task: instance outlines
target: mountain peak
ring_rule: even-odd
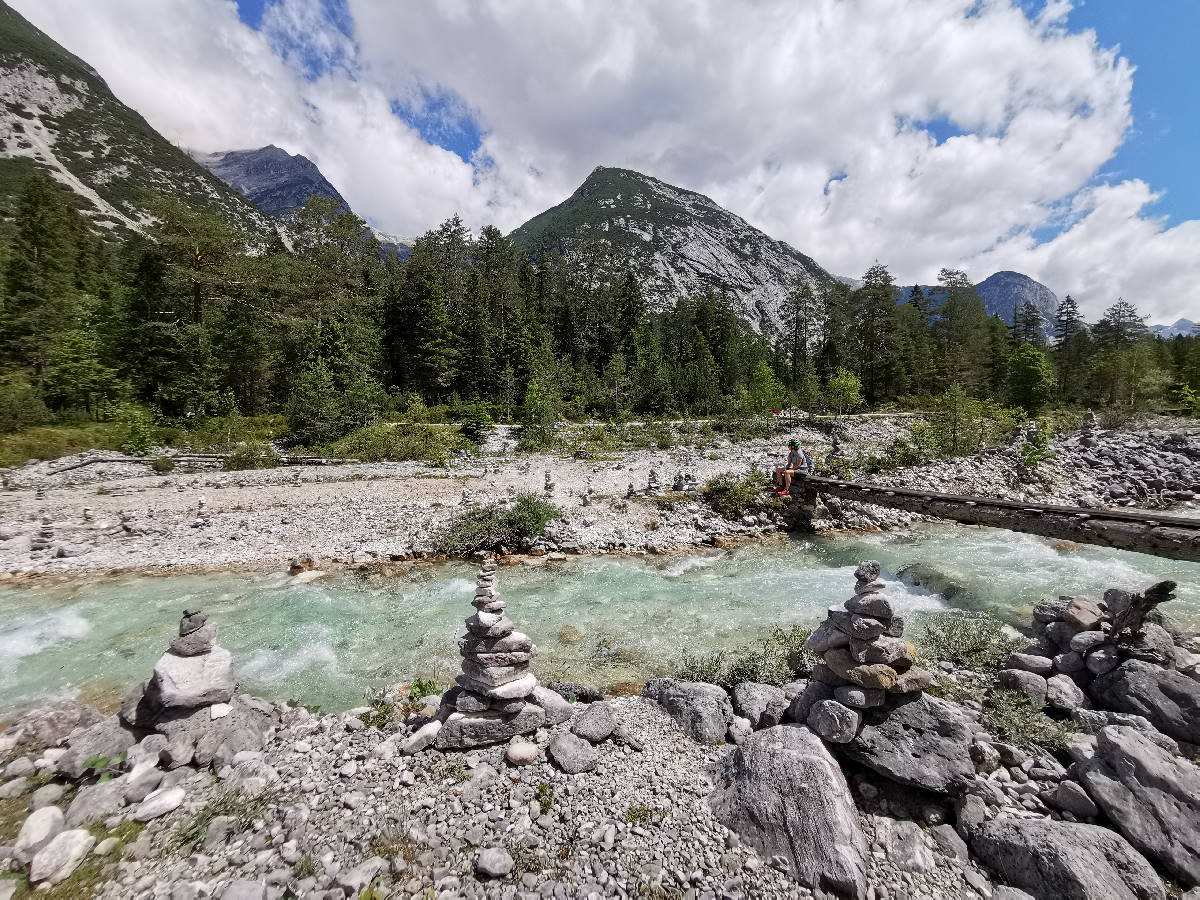
[[[273,216],[287,219],[312,196],[326,197],[337,201],[341,209],[349,209],[349,205],[313,162],[302,154],[291,154],[273,143],[256,149],[224,151],[197,156],[198,160],[217,176],[236,190],[259,209]]]
[[[585,240],[598,239],[608,244],[623,263],[640,277],[648,300],[661,309],[681,298],[709,291],[725,295],[744,318],[760,330],[773,333],[780,328],[783,301],[799,280],[831,284],[833,278],[811,259],[785,243],[773,239],[703,195],[633,170],[598,165],[566,201],[530,219],[510,235],[516,247],[528,253],[552,252],[569,254]]]

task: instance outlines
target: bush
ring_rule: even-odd
[[[712,509],[728,520],[737,520],[751,511],[762,497],[766,488],[764,483],[765,477],[761,472],[753,471],[749,474],[740,476],[729,473],[709,479],[702,490],[703,497]]]
[[[359,429],[335,441],[312,448],[314,452],[325,456],[356,459],[367,462],[418,460],[436,465],[444,463],[452,452],[465,448],[464,441],[449,428],[426,425],[374,425]]]
[[[158,474],[165,474],[169,473],[175,469],[175,463],[173,459],[163,456],[155,456],[151,462],[151,467],[154,472]]]
[[[122,403],[117,406],[113,418],[120,434],[120,450],[133,455],[145,456],[157,442],[153,416],[146,408],[134,403]]]
[[[223,465],[224,470],[248,470],[274,468],[280,464],[280,457],[272,447],[268,444],[243,443],[237,445],[224,460]]]
[[[53,421],[53,416],[42,400],[38,391],[25,379],[18,376],[13,376],[6,378],[0,378],[0,434],[9,433],[34,426],[46,424]]]
[[[487,404],[478,401],[466,405],[461,412],[461,429],[463,436],[475,446],[480,447],[485,443],[495,424]]]
[[[178,437],[177,443],[195,452],[227,452],[244,443],[261,443],[286,435],[288,431],[286,419],[282,415],[242,416],[236,413],[228,416],[212,417]]]
[[[719,650],[696,653],[687,650],[683,651],[674,669],[674,676],[680,680],[712,683],[729,690],[742,681],[781,685],[795,679],[798,672],[808,673],[818,659],[803,647],[812,632],[811,628],[795,626],[786,629],[775,628],[766,636],[740,648],[730,651]]]
[[[511,506],[499,503],[471,507],[454,516],[433,538],[434,552],[455,556],[465,556],[481,550],[493,550],[503,546],[516,547],[530,542],[543,532],[548,523],[562,515],[557,507],[531,494],[519,495]]]
[[[1052,750],[1063,750],[1073,730],[1066,724],[1052,719],[1028,697],[1019,691],[994,689],[986,699],[984,705],[984,716],[989,727],[1005,741],[1024,746],[1037,746]]]
[[[1028,641],[1007,634],[1002,623],[989,614],[958,610],[950,610],[923,615],[915,642],[924,656],[935,661],[948,661],[960,666],[980,670],[993,670],[998,668],[1011,653],[1020,650]]]

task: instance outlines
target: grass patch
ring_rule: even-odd
[[[11,844],[15,839],[25,818],[28,814],[29,797],[25,794],[17,797],[0,799],[0,844]]]
[[[1016,652],[1028,644],[1028,640],[1006,633],[1004,624],[990,614],[959,610],[949,610],[922,615],[914,642],[925,658],[936,661],[948,661],[956,665],[982,671],[993,671],[999,668],[1011,653]]]
[[[389,826],[379,831],[371,843],[369,848],[370,854],[390,858],[399,857],[410,863],[415,862],[423,851],[421,845],[410,837],[406,832],[395,826]]]
[[[335,441],[313,448],[314,453],[325,456],[356,459],[365,462],[396,461],[421,461],[436,465],[443,464],[453,452],[475,449],[474,445],[455,428],[413,424],[374,425],[358,429]]]
[[[554,789],[548,782],[540,782],[535,789],[535,797],[543,815],[548,814],[553,807],[554,797]]]
[[[45,460],[54,459],[91,449],[120,450],[124,435],[119,427],[112,422],[72,425],[58,425],[34,427],[10,434],[0,434],[0,466],[20,466],[31,460]]]
[[[1062,751],[1074,730],[1064,723],[1050,718],[1029,698],[1020,692],[996,688],[984,700],[984,718],[990,728],[1007,742],[1024,746],[1033,746]]]
[[[267,792],[252,795],[240,790],[230,790],[220,794],[194,813],[189,820],[177,826],[171,842],[174,848],[188,850],[193,849],[202,843],[213,820],[222,816],[231,816],[234,822],[231,834],[246,830],[254,820],[262,816],[273,793]]]
[[[663,815],[662,811],[653,808],[643,804],[637,804],[626,809],[623,815],[624,821],[632,825],[646,825],[651,824],[661,819]]]
[[[466,556],[481,550],[493,550],[503,547],[516,548],[531,541],[541,534],[549,523],[561,515],[557,507],[531,494],[521,494],[511,505],[496,503],[471,507],[455,515],[432,539],[434,552],[454,556]]]
[[[261,444],[286,435],[288,431],[286,418],[281,415],[248,416],[232,415],[233,416],[212,417],[177,437],[174,442],[179,447],[196,452],[230,452],[240,444]]]

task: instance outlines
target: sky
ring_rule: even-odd
[[[386,231],[414,237],[456,213],[474,228],[491,223],[506,231],[568,196],[596,165],[626,166],[704,194],[838,274],[859,275],[875,261],[886,263],[899,283],[932,282],[942,266],[961,268],[977,281],[1002,268],[1020,271],[1077,300],[1092,318],[1122,295],[1158,323],[1200,317],[1200,115],[1200,90],[1191,47],[1200,31],[1200,2],[1191,0],[492,0],[40,0],[9,0],[22,14],[96,68],[120,97],[178,145],[204,153],[274,144],[311,158],[361,216]]]

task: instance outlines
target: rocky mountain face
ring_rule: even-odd
[[[348,203],[314,163],[302,154],[291,154],[273,144],[253,150],[223,151],[210,154],[195,154],[196,160],[263,212],[285,222],[313,196],[334,199],[342,211],[352,211]],[[402,259],[411,253],[411,242],[373,227],[372,231],[385,253],[392,253]]]
[[[1200,325],[1186,318],[1182,318],[1170,325],[1154,325],[1150,326],[1151,333],[1160,338],[1167,339],[1178,336],[1191,336],[1200,334]]]
[[[740,314],[759,331],[770,332],[779,329],[784,298],[800,279],[815,285],[833,281],[833,277],[810,258],[784,242],[773,239],[707,197],[628,169],[597,167],[568,200],[532,218],[510,235],[516,247],[530,254],[545,252],[570,253],[587,239],[599,239],[610,245],[622,262],[642,278],[647,298],[655,308],[664,308],[685,296],[711,290],[726,295]]]
[[[154,130],[138,113],[118,100],[95,70],[44,34],[0,0],[0,94],[5,99],[0,109],[0,203],[7,207],[29,173],[41,168],[77,194],[79,207],[98,227],[109,229],[136,229],[148,221],[148,206],[154,194],[167,194],[187,204],[215,210],[234,223],[259,232],[273,227],[269,220],[234,191]]]
[[[1046,333],[1051,330],[1059,301],[1057,297],[1048,287],[1021,273],[1009,271],[1000,271],[974,285],[988,314],[998,316],[1007,324],[1012,324],[1015,311],[1026,301],[1032,301],[1044,320]],[[944,292],[939,285],[920,285],[933,310],[944,300]],[[897,303],[908,301],[913,285],[897,287]]]
[[[302,206],[312,196],[335,199],[342,210],[349,210],[349,205],[313,162],[303,155],[293,155],[273,144],[254,150],[227,151],[208,154],[194,154],[195,158],[210,171],[241,194],[260,210],[278,218],[286,218]]]

